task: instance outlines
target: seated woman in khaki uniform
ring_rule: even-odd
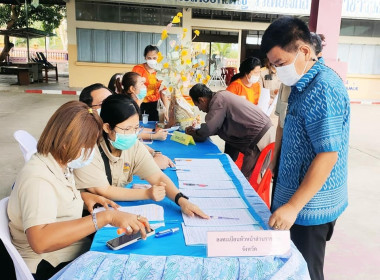
[[[77,187],[116,201],[130,201],[135,200],[150,199],[158,201],[164,199],[165,195],[179,205],[184,213],[191,216],[195,214],[204,218],[209,218],[197,206],[188,201],[186,197],[179,191],[171,180],[159,168],[148,151],[139,140],[137,136],[140,130],[139,123],[139,107],[136,102],[126,95],[111,95],[103,101],[100,115],[103,121],[103,137],[100,141],[100,145],[95,150],[94,160],[88,166],[75,170],[74,174]],[[150,183],[152,187],[148,189],[134,189],[124,188],[126,184],[131,183],[133,175],[137,175]]]
[[[38,142],[37,153],[30,159],[19,173],[9,199],[7,212],[10,220],[9,225],[12,241],[36,279],[48,279],[68,263],[89,249],[91,243],[89,238],[84,238],[107,224],[126,229],[128,235],[140,231],[145,238],[146,235],[145,227],[150,228],[146,218],[132,214],[108,210],[94,214],[92,210],[94,204],[99,203],[108,209],[108,204],[116,208],[115,203],[103,197],[86,192],[80,193],[76,187],[72,170],[90,164],[95,151],[94,147],[101,136],[102,124],[100,117],[85,104],[78,101],[71,101],[61,106],[52,116],[46,126]],[[92,215],[82,217],[84,201]]]

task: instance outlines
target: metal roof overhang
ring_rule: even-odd
[[[50,37],[55,36],[55,34],[36,29],[32,28],[19,28],[21,29],[1,30],[0,31],[0,35],[7,35],[11,37],[28,38],[37,38]]]

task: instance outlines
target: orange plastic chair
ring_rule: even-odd
[[[272,173],[270,169],[267,169],[258,187],[257,192],[258,194],[262,199],[268,207],[270,210],[270,190],[272,177]]]
[[[261,181],[261,173],[263,166],[264,162],[268,155],[269,152],[270,154],[270,159],[269,164],[273,159],[275,142],[273,142],[266,146],[261,152],[254,168],[251,176],[249,180],[249,182],[256,192],[258,191],[259,185]]]

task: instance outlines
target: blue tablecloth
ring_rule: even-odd
[[[102,228],[96,234],[91,247],[91,251],[78,258],[51,279],[202,279],[309,279],[306,263],[299,252],[293,245],[290,253],[286,256],[277,257],[273,256],[265,257],[219,258],[207,258],[206,246],[186,246],[181,227],[182,218],[180,208],[167,198],[160,202],[153,202],[165,207],[165,220],[171,222],[166,224],[166,228],[179,227],[181,232],[159,239],[151,237],[145,241],[141,241],[114,252],[105,245],[107,241],[117,236],[115,228]],[[218,158],[236,186],[241,196],[247,204],[251,213],[264,229],[268,228],[267,224],[270,214],[269,210],[247,181],[240,171],[228,156],[221,153],[217,147],[209,140],[203,143],[198,143],[194,146],[185,146],[169,140],[161,142],[156,141],[151,145],[155,150],[159,150],[172,159],[181,157],[200,158]],[[125,202],[119,203],[124,206],[153,203],[149,201]],[[170,170],[164,171],[177,185],[178,181],[175,172]],[[133,183],[138,183],[142,181],[135,178]]]

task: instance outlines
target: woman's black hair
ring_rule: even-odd
[[[112,130],[116,127],[116,125],[126,120],[135,114],[139,115],[140,112],[139,107],[135,101],[129,97],[123,94],[115,94],[117,95],[112,95],[108,97],[103,101],[100,116],[105,124],[107,122]],[[103,129],[103,135],[104,139],[107,139],[107,134]],[[110,149],[108,141],[105,141],[109,149]]]
[[[322,46],[322,42],[321,37],[317,34],[313,32],[309,32],[311,33],[311,37],[312,45],[315,51],[315,53],[317,56],[320,52],[321,53],[323,47]]]
[[[144,58],[146,57],[148,53],[152,51],[156,51],[158,54],[159,50],[157,46],[149,45],[145,47],[144,52]]]
[[[92,107],[93,98],[91,94],[94,91],[103,88],[109,90],[113,95],[113,91],[103,85],[104,84],[99,83],[95,83],[84,88],[83,89],[80,94],[79,99],[79,101],[86,103],[89,107]]]
[[[114,93],[122,93],[120,92],[122,91],[120,78],[117,77],[122,76],[122,73],[115,73],[111,78],[108,84],[108,88]],[[117,88],[117,92],[116,91]]]
[[[137,78],[140,77],[141,77],[141,75],[135,72],[128,72],[126,73],[125,73],[122,79],[121,83],[123,87],[122,93],[128,96],[130,96],[129,90],[131,86],[135,87],[137,82]]]
[[[255,67],[259,66],[261,67],[261,60],[255,57],[250,57],[246,59],[240,64],[239,71],[239,73],[235,74],[231,79],[231,83],[236,80],[243,77],[251,72]]]

